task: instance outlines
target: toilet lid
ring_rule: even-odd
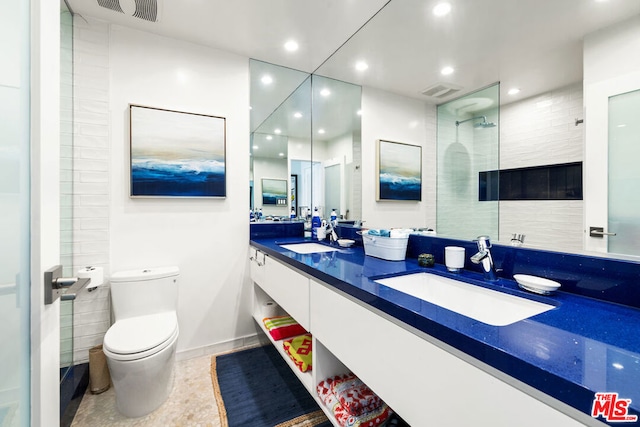
[[[109,352],[120,354],[131,354],[144,352],[155,347],[159,346],[173,336],[178,326],[177,318],[175,312],[166,312],[156,314],[136,317],[120,320],[110,327],[105,335],[103,345]]]

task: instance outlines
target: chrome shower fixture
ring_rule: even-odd
[[[473,124],[474,128],[487,128],[494,127],[497,125],[493,122],[488,122],[486,116],[477,116],[471,118],[460,121],[455,122],[456,126],[458,126],[463,123],[470,121],[481,119],[482,119],[482,122],[476,123]]]

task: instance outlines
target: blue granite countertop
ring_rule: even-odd
[[[299,237],[255,239],[251,240],[251,244],[269,255],[288,264],[417,329],[501,371],[590,416],[596,392],[617,392],[620,399],[631,399],[628,415],[640,415],[640,340],[636,334],[640,329],[640,309],[633,308],[560,291],[550,296],[542,296],[522,291],[515,281],[502,278],[497,282],[484,282],[481,274],[465,270],[458,274],[449,273],[443,265],[437,264],[432,268],[419,267],[417,260],[387,261],[365,255],[362,246],[319,254],[300,254],[281,248],[280,244],[306,241]],[[506,326],[491,326],[387,287],[374,281],[378,277],[417,271],[422,271],[509,293],[554,305],[555,309]]]

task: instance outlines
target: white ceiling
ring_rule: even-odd
[[[370,86],[435,103],[441,103],[496,82],[501,81],[501,104],[524,98],[582,80],[582,43],[585,35],[640,14],[640,0],[448,0],[452,6],[451,13],[438,19],[431,11],[440,0],[160,0],[160,21],[153,23],[100,7],[97,0],[67,0],[75,13],[166,36],[212,47],[262,61],[365,86]],[[276,104],[252,105],[253,129],[278,105],[286,99],[286,91],[294,89],[303,79],[295,78],[293,85],[280,89],[280,95],[270,97]],[[456,93],[436,100],[421,94],[424,89],[436,83],[450,83],[462,88]],[[287,52],[282,45],[292,38],[301,46],[296,53]],[[357,60],[366,60],[370,67],[364,72],[355,72],[354,65]],[[453,66],[455,73],[443,77],[439,71],[446,65]],[[132,8],[133,0],[118,0],[125,10]],[[514,97],[505,93],[513,86],[522,91]]]
[[[318,72],[323,75],[359,84],[373,86],[409,96],[428,99],[419,93],[432,84],[443,81],[460,85],[463,89],[456,96],[501,80],[503,91],[514,85],[522,89],[521,98],[581,80],[582,70],[582,42],[584,35],[640,14],[640,0],[448,0],[452,5],[452,13],[437,19],[430,11],[440,0],[160,0],[160,21],[153,23],[100,7],[97,0],[68,0],[74,12],[130,27],[209,46],[263,61],[311,73],[324,63]],[[358,59],[365,59],[371,67],[364,73],[355,73],[353,66]],[[298,41],[300,49],[293,54],[285,51],[283,45],[290,38]],[[438,71],[445,65],[452,65],[456,71],[451,76],[441,76]],[[120,0],[124,10],[131,0]],[[365,22],[365,28],[349,39]],[[325,62],[339,48],[338,52]]]
[[[159,11],[159,22],[151,22],[140,19],[99,6],[98,0],[67,0],[74,13],[99,19],[129,27],[236,53],[248,57],[309,72],[314,70],[377,11],[387,0],[157,0]],[[300,47],[296,54],[290,54],[283,49],[284,42],[294,38]],[[133,0],[119,0],[123,10],[134,9]]]

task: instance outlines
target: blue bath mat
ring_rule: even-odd
[[[212,357],[211,375],[222,426],[235,427],[271,427],[280,426],[293,427],[297,425],[324,427],[332,426],[316,402],[272,345],[269,345]]]

